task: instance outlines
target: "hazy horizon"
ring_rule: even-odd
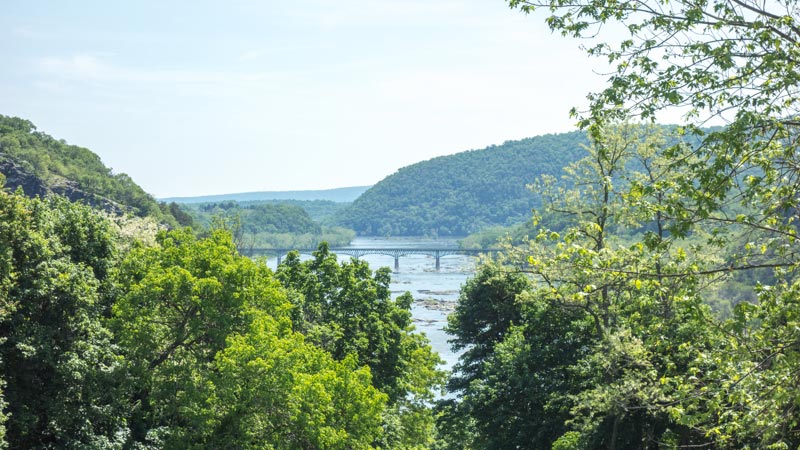
[[[602,86],[606,77],[592,72],[598,61],[590,59],[578,48],[579,42],[552,35],[540,17],[526,16],[499,0],[318,1],[278,2],[233,1],[222,7],[211,2],[139,2],[131,4],[97,1],[66,2],[9,0],[0,19],[0,37],[6,44],[0,48],[5,67],[0,73],[1,114],[29,119],[43,132],[96,152],[110,168],[127,174],[156,197],[198,196],[212,193],[327,189],[331,187],[371,185],[402,167],[430,158],[542,134],[571,131],[575,121],[568,116],[570,107],[585,105],[585,94]]]

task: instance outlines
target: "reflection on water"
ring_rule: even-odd
[[[425,333],[431,341],[433,347],[445,361],[447,370],[457,361],[458,355],[452,352],[447,341],[449,336],[442,330],[446,324],[447,315],[455,306],[461,287],[473,273],[478,259],[463,255],[454,255],[441,257],[439,270],[435,270],[435,257],[422,255],[410,255],[399,258],[399,270],[392,273],[392,283],[390,288],[394,298],[408,291],[416,300],[411,310],[417,329]],[[454,248],[458,245],[454,239],[431,240],[408,238],[356,238],[349,247],[354,248]],[[394,268],[394,258],[383,255],[368,255],[361,258],[369,263],[373,270],[383,266]],[[267,263],[275,269],[276,259],[271,257]],[[311,256],[302,256],[305,260]],[[349,258],[344,256],[339,259]]]

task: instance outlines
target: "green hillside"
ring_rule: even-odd
[[[336,222],[363,235],[412,236],[416,235],[461,236],[475,232],[487,226],[515,224],[530,218],[534,198],[525,187],[542,174],[559,175],[565,165],[584,156],[582,145],[588,143],[583,132],[576,132],[553,134],[507,142],[501,145],[436,158],[408,166],[389,176],[368,190],[349,207],[337,214]]]
[[[256,201],[236,201],[241,207],[256,207],[260,205],[289,205],[296,206],[307,212],[311,219],[322,224],[329,224],[334,215],[341,210],[347,207],[352,202],[342,202],[327,200],[258,200]],[[203,203],[181,204],[181,207],[185,209],[199,208],[214,203]],[[216,204],[227,203],[221,202]]]
[[[0,171],[6,178],[6,187],[13,189],[21,187],[28,196],[43,196],[50,193],[61,194],[73,201],[81,201],[106,210],[117,212],[130,212],[142,217],[149,216],[175,224],[168,205],[160,206],[152,196],[146,192],[124,173],[113,173],[111,169],[105,166],[98,155],[85,148],[68,144],[37,130],[34,124],[24,119],[0,115]]]
[[[323,241],[335,246],[348,244],[356,233],[339,227],[329,227],[321,225],[306,209],[298,204],[263,202],[238,202],[229,200],[223,202],[180,204],[180,210],[191,217],[192,221],[200,228],[209,230],[220,224],[233,231],[240,250],[248,252],[254,248],[304,248],[315,247]],[[321,201],[298,203],[316,206],[320,203],[324,205],[337,203]],[[326,209],[317,207],[317,212]]]

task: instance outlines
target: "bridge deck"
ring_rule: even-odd
[[[504,250],[497,248],[483,249],[479,250],[471,249],[445,248],[329,248],[330,253],[348,255],[358,259],[359,258],[368,255],[383,255],[393,257],[395,261],[395,269],[399,269],[399,258],[403,256],[416,255],[427,255],[435,258],[436,264],[436,268],[440,269],[440,258],[445,256],[458,255],[478,256],[488,254],[501,252]],[[311,255],[318,250],[314,248],[298,249],[280,248],[254,248],[249,250],[250,254],[268,254],[277,255],[279,265],[283,256],[292,251],[296,251],[301,254]]]

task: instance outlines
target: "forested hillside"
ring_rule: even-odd
[[[487,226],[517,223],[528,219],[535,201],[525,187],[542,174],[560,175],[563,167],[579,158],[587,141],[584,132],[547,135],[515,141],[509,141],[501,145],[436,158],[408,166],[389,176],[368,190],[349,207],[336,216],[337,223],[355,230],[359,235],[404,236],[464,236]]]
[[[45,195],[52,192],[63,195],[74,201],[80,200],[99,208],[116,212],[130,212],[142,217],[150,216],[174,225],[187,219],[178,212],[179,220],[175,219],[169,205],[161,205],[124,173],[115,173],[103,164],[98,155],[85,148],[65,143],[37,130],[32,122],[19,118],[0,115],[0,170],[6,178],[6,185],[10,188],[22,187],[28,196]]]
[[[338,227],[322,226],[317,219],[312,218],[308,211],[299,205],[304,205],[318,216],[326,217],[336,210],[338,203],[326,201],[300,201],[285,203],[279,201],[249,202],[241,203],[229,200],[217,203],[204,203],[182,204],[178,207],[200,227],[209,228],[223,223],[233,232],[240,249],[244,251],[254,248],[311,248],[323,241],[335,246],[348,244],[355,235],[353,231]]]
[[[262,204],[242,206],[232,200],[227,202],[201,204],[188,210],[197,215],[196,218],[201,224],[210,225],[214,216],[221,214],[236,214],[241,220],[246,231],[255,233],[266,232],[320,233],[321,227],[311,219],[307,212],[298,206],[277,204]]]
[[[195,214],[207,214],[213,211],[218,211],[231,209],[235,205],[236,208],[254,209],[261,208],[263,205],[278,206],[276,205],[297,207],[305,211],[313,221],[323,224],[330,224],[332,219],[335,214],[349,205],[349,203],[337,202],[326,200],[275,200],[243,201],[227,200],[219,202],[193,203],[176,204],[183,210]]]

